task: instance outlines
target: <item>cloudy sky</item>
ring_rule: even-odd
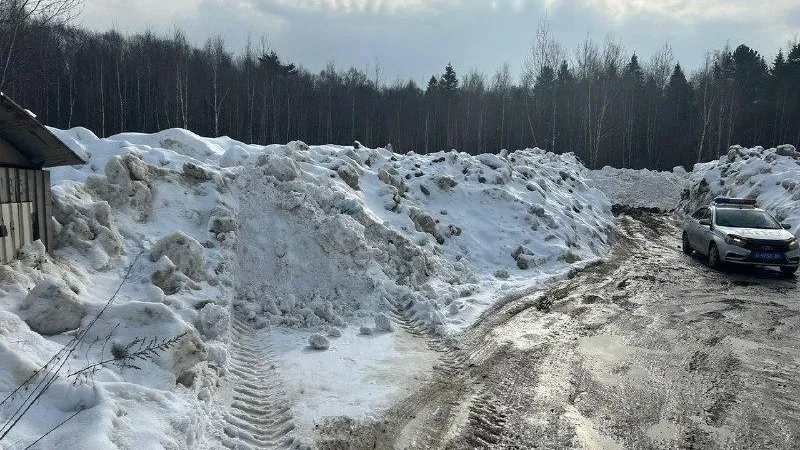
[[[449,60],[459,72],[476,69],[489,75],[506,62],[518,75],[539,21],[546,12],[554,35],[572,53],[579,43],[588,35],[601,42],[610,34],[623,43],[627,52],[636,52],[643,60],[666,43],[670,44],[677,59],[690,71],[700,65],[707,50],[746,43],[772,60],[777,51],[800,33],[800,0],[769,0],[766,7],[761,0],[85,0],[85,7],[78,24],[96,30],[115,29],[131,33],[149,28],[163,33],[176,26],[183,28],[195,43],[201,44],[211,35],[222,34],[231,49],[240,51],[249,36],[256,45],[264,38],[283,57],[316,72],[333,60],[339,68],[354,66],[371,70],[378,61],[386,82],[411,77],[423,82],[434,73],[440,73]]]

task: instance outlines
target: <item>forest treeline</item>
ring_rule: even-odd
[[[770,61],[746,45],[709,52],[704,65],[688,74],[673,58],[668,46],[642,61],[612,39],[597,43],[588,38],[570,56],[552,37],[547,27],[540,27],[528,55],[521,55],[525,68],[521,80],[514,80],[507,65],[490,76],[474,71],[459,74],[450,63],[422,86],[413,81],[385,82],[379,68],[338,70],[333,62],[316,74],[285,61],[265,44],[251,45],[238,54],[230,51],[221,37],[211,38],[204,47],[192,46],[181,31],[159,36],[151,32],[125,36],[115,31],[96,33],[58,23],[30,24],[11,41],[13,20],[0,20],[2,75],[0,88],[47,124],[58,128],[87,127],[102,137],[124,131],[152,132],[171,127],[183,127],[205,136],[226,135],[245,142],[265,144],[301,140],[310,143],[352,144],[356,140],[373,147],[391,143],[396,152],[428,152],[456,149],[474,154],[537,146],[554,152],[574,152],[589,166],[643,167],[665,169],[715,158],[733,144],[768,146],[800,142],[800,44],[791,44]]]

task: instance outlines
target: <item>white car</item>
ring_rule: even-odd
[[[707,257],[709,266],[713,268],[719,268],[725,264],[735,264],[779,267],[783,274],[790,276],[796,272],[800,263],[800,245],[797,238],[788,231],[792,226],[786,224],[782,224],[764,210],[757,208],[755,200],[745,199],[717,198],[711,205],[700,208],[684,221],[682,237],[682,245],[684,253],[691,254],[695,251]]]

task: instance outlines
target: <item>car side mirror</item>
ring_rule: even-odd
[[[787,223],[782,223],[781,226],[786,230],[790,230],[792,227],[792,225]]]
[[[709,219],[701,219],[699,222],[700,225],[705,226],[711,227],[712,223],[713,222]]]

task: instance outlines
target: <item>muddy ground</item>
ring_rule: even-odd
[[[620,215],[617,242],[610,261],[586,270],[544,292],[513,300],[488,312],[471,330],[454,340],[442,340],[411,319],[401,304],[396,305],[395,315],[407,331],[418,335],[443,355],[434,379],[370,424],[338,419],[321,428],[316,446],[322,449],[455,449],[478,448],[517,449],[608,448],[800,448],[800,297],[795,278],[787,279],[770,270],[717,272],[708,269],[700,259],[680,253],[679,226],[670,216],[644,213]]]

